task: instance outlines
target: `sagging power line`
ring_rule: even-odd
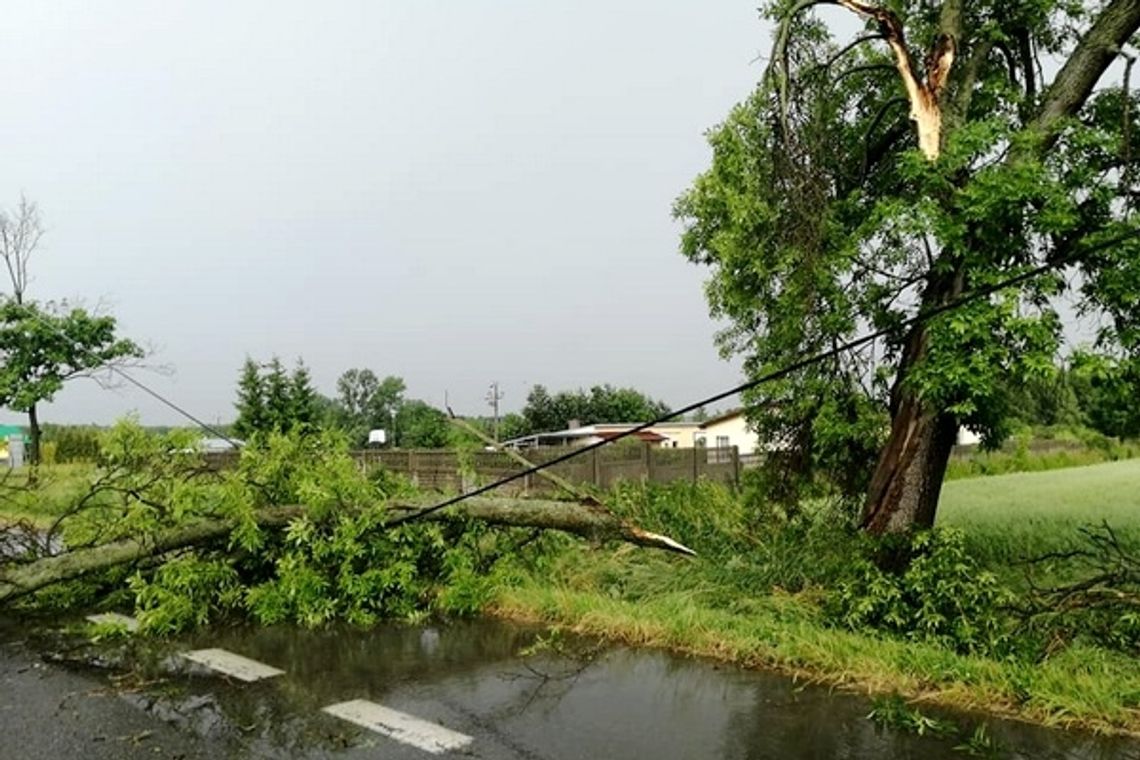
[[[393,526],[420,519],[472,497],[481,495],[602,447],[636,435],[652,427],[757,387],[783,378],[803,369],[872,343],[898,330],[915,326],[1004,290],[1032,280],[1047,273],[1077,262],[1086,256],[1139,237],[1140,230],[1134,230],[1061,257],[995,283],[962,295],[953,300],[914,315],[889,328],[883,328],[798,361],[692,403],[605,439],[585,445],[547,461],[522,470],[415,512],[395,518],[388,523]],[[210,434],[238,447],[238,442],[118,367],[107,367],[108,371],[116,374]]]
[[[870,344],[898,330],[913,327],[1009,288],[1028,282],[1047,273],[1076,262],[1089,255],[1139,237],[1140,230],[1134,230],[1053,260],[988,286],[983,287],[906,319],[891,327],[883,328],[827,350],[807,357],[721,392],[695,402],[605,439],[579,447],[571,451],[461,494],[451,497],[424,509],[393,520],[390,524],[395,525],[413,521],[427,516],[472,497],[478,496],[594,450],[638,434],[652,427],[767,383],[784,378],[800,370]]]

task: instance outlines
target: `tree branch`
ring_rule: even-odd
[[[895,13],[887,9],[855,0],[800,0],[785,17],[778,30],[769,76],[774,77],[780,104],[781,124],[786,134],[788,130],[788,64],[787,47],[791,24],[799,13],[816,5],[827,4],[837,5],[878,23],[880,35],[886,40],[894,56],[896,68],[901,78],[911,106],[911,116],[918,128],[920,147],[928,159],[936,159],[940,152],[942,139],[940,97],[947,83],[956,52],[956,36],[945,31],[938,36],[926,59],[926,79],[920,78],[906,42],[903,24]],[[960,0],[950,0],[946,5],[959,10],[957,22],[952,10],[949,17],[944,9],[943,25],[960,24]]]
[[[1121,48],[1140,27],[1140,0],[1111,0],[1081,38],[1050,86],[1036,117],[1029,126],[1042,134],[1046,150],[1056,140],[1058,124],[1065,118],[1074,115],[1084,104],[1102,75],[1118,54]]]
[[[201,520],[145,538],[131,538],[66,552],[9,568],[0,573],[0,605],[54,584],[76,579],[93,572],[190,547],[211,544],[227,539],[236,526],[233,520]],[[593,540],[615,539],[641,546],[695,556],[695,552],[669,537],[644,530],[595,505],[570,502],[483,497],[473,497],[441,511],[426,514],[423,519],[438,520],[465,518],[505,527],[527,527],[565,532]],[[305,507],[283,506],[258,511],[255,518],[259,526],[280,529],[306,514]],[[425,509],[421,504],[410,503],[386,506],[386,523],[405,519]]]

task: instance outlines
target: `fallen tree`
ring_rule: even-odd
[[[205,547],[228,540],[238,525],[235,520],[199,519],[139,538],[128,538],[62,552],[0,570],[0,606],[55,584],[78,579],[90,573],[157,558],[182,549]],[[430,521],[468,519],[503,527],[518,527],[565,532],[592,540],[621,540],[640,546],[666,550],[694,557],[695,552],[669,537],[643,530],[596,504],[492,497],[472,497],[440,511],[425,513],[422,519]],[[254,515],[258,526],[265,529],[281,529],[307,514],[304,506],[283,506],[258,510]],[[384,506],[386,518],[382,525],[416,516],[430,505],[423,503],[401,503]]]

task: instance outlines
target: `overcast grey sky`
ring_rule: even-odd
[[[260,359],[305,357],[321,390],[331,393],[338,373],[357,365],[406,378],[410,395],[441,405],[446,389],[456,410],[483,414],[487,384],[499,380],[509,409],[518,408],[532,383],[561,388],[604,382],[635,386],[676,405],[738,381],[738,367],[718,359],[702,290],[706,273],[680,257],[670,203],[710,159],[702,133],[747,94],[759,76],[769,34],[751,2],[679,0],[644,2],[493,1],[178,2],[53,2],[11,4],[0,27],[0,104],[0,204],[13,206],[22,191],[40,204],[48,232],[33,265],[32,297],[105,300],[128,336],[155,345],[154,362],[172,366],[174,376],[142,378],[209,421],[231,419],[235,377],[246,353]],[[106,423],[134,409],[149,423],[178,422],[176,416],[131,388],[109,393],[83,381],[64,390],[42,416],[51,421]]]

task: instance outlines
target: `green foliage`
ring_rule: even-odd
[[[236,571],[228,559],[204,559],[193,555],[169,560],[161,565],[149,579],[139,572],[130,579],[129,586],[135,597],[135,606],[141,630],[161,635],[168,634],[204,625],[237,607],[241,599],[241,589]]]
[[[95,462],[99,456],[101,429],[93,426],[63,425],[46,424],[43,433],[44,457],[45,463],[65,464],[82,462],[91,463]],[[47,457],[48,446],[51,447],[52,457],[50,463]]]
[[[243,364],[238,383],[237,418],[233,425],[234,435],[248,439],[257,433],[271,428],[268,412],[266,406],[265,389],[260,367],[252,358],[247,356]]]
[[[947,467],[946,480],[1022,472],[1037,472],[1069,468],[1140,457],[1140,444],[1133,442],[1122,442],[1087,428],[1060,426],[1059,427],[1026,429],[1019,432],[1001,449],[996,451],[977,450],[963,456],[952,456]]]
[[[669,408],[665,403],[655,400],[632,388],[619,388],[606,384],[592,387],[588,390],[564,391],[551,395],[543,385],[533,385],[522,412],[524,434],[553,431],[565,429],[570,421],[576,420],[583,425],[602,423],[644,422],[668,414]]]
[[[505,441],[524,436],[533,431],[530,424],[524,416],[518,413],[511,412],[505,415],[500,419],[499,430],[499,440]]]
[[[94,623],[89,625],[89,638],[94,643],[113,641],[121,641],[131,638],[132,632],[125,623],[115,622],[102,622],[100,623]]]
[[[1009,646],[1008,620],[999,609],[1009,601],[1009,591],[1000,585],[995,575],[980,568],[976,560],[968,554],[962,533],[951,528],[918,533],[909,539],[891,537],[892,541],[908,540],[909,563],[899,572],[885,571],[870,559],[856,560],[853,578],[839,585],[829,601],[828,615],[837,623],[851,629],[874,628],[905,637],[936,641],[959,652],[1001,653]],[[877,547],[881,550],[894,551],[891,547]]]
[[[955,746],[955,750],[972,757],[991,758],[999,758],[1008,756],[1007,748],[989,732],[984,724],[979,724],[972,733],[964,736],[959,744]]]
[[[972,757],[996,758],[1005,756],[1005,748],[989,732],[984,724],[978,724],[971,733],[956,721],[931,716],[912,706],[899,694],[894,693],[872,699],[872,709],[867,717],[879,727],[914,734],[918,736],[935,736],[960,739],[953,749]]]
[[[1136,196],[1128,187],[1130,172],[1120,170],[1124,99],[1116,87],[1092,92],[1075,119],[1061,123],[1050,150],[1041,150],[1036,118],[1044,101],[1010,80],[1011,59],[995,55],[979,58],[971,88],[943,100],[944,148],[936,161],[919,154],[889,49],[879,40],[845,49],[842,37],[808,9],[789,23],[786,56],[774,55],[771,75],[708,133],[712,163],[676,201],[675,214],[683,223],[682,254],[710,271],[705,290],[712,315],[727,325],[717,338],[723,353],[742,356],[746,376],[761,377],[876,328],[888,333],[874,348],[798,369],[746,396],[762,439],[783,441],[792,448],[783,477],[815,483],[822,475],[844,494],[859,494],[877,454],[886,416],[898,410],[901,396],[918,398],[925,408],[978,431],[989,446],[998,446],[1025,409],[1012,404],[1011,389],[1049,383],[1063,334],[1057,304],[1063,294],[1078,298],[1085,313],[1104,316],[1097,338],[1103,348],[1136,355],[1140,348],[1140,246],[1134,239],[960,309],[913,330],[904,321],[957,295],[1136,228]],[[950,90],[958,86],[971,50],[1024,38],[1063,61],[1095,15],[1078,4],[1047,2],[1030,13],[1012,12],[1002,3],[968,8]],[[937,6],[912,1],[891,3],[914,50],[924,50],[936,33]],[[1061,422],[1072,416],[1072,397],[1065,396],[1053,408],[1032,410]],[[766,2],[764,14],[783,23],[793,3]],[[784,487],[790,502],[802,492]]]
[[[352,368],[344,372],[337,381],[338,423],[347,434],[352,445],[364,445],[371,429],[383,429],[389,432],[391,445],[397,445],[397,430],[403,429],[396,418],[403,403],[403,395],[406,389],[404,381],[400,377],[388,376],[381,381],[372,370]]]
[[[958,727],[954,722],[929,716],[912,707],[899,694],[892,694],[884,697],[875,698],[872,702],[872,709],[867,717],[880,727],[903,731],[919,735],[954,736],[958,731]]]
[[[575,586],[596,588],[610,598],[643,602],[671,592],[690,596],[711,608],[743,611],[772,593],[815,593],[850,576],[852,556],[860,552],[861,540],[851,529],[844,504],[827,498],[807,503],[790,518],[759,514],[757,508],[722,485],[706,482],[695,484],[680,482],[666,485],[623,484],[603,496],[605,504],[619,514],[650,531],[666,534],[698,552],[697,560],[680,562],[654,553],[636,553],[628,547],[618,548],[612,557],[583,556],[572,544],[556,559],[557,569],[543,568],[542,573],[572,579]]]
[[[398,445],[403,448],[444,448],[449,446],[452,427],[445,413],[419,400],[409,400],[400,404],[396,419],[396,429],[398,433]]]
[[[233,426],[234,434],[249,441],[268,434],[295,431],[313,431],[319,428],[324,416],[320,396],[312,386],[310,374],[302,360],[298,360],[292,375],[287,374],[279,358],[275,356],[267,365],[260,365],[247,356],[241,371],[238,384],[237,417]]]
[[[1082,398],[1089,424],[1105,435],[1126,438],[1140,438],[1140,406],[1135,402],[1140,396],[1140,358],[1116,358],[1082,351],[1074,357],[1073,372],[1078,391]]]
[[[622,546],[604,546],[586,553],[578,542],[549,537],[545,551],[529,555],[517,581],[499,588],[497,609],[619,642],[668,647],[758,667],[776,664],[838,685],[899,690],[908,696],[975,709],[990,704],[1042,722],[1077,721],[1105,726],[1135,725],[1134,707],[1140,688],[1138,660],[1110,642],[1073,635],[1089,620],[1078,616],[1056,629],[1030,629],[1018,623],[1027,557],[1053,551],[1063,554],[1076,549],[1079,525],[1107,517],[1132,556],[1140,556],[1140,500],[1136,487],[1140,460],[1077,470],[950,482],[942,517],[959,530],[946,548],[921,549],[928,557],[906,582],[869,564],[878,546],[851,528],[851,506],[826,498],[806,503],[789,515],[740,498],[715,485],[627,486],[600,497],[633,521],[697,548],[698,557],[689,559]],[[845,625],[836,618],[838,590],[850,590],[853,604],[863,604],[870,582],[884,584],[883,595],[895,599],[904,587],[916,589],[910,604],[893,603],[915,628],[884,629],[879,620]],[[952,736],[963,752],[1000,756],[1001,746],[984,731],[964,727]],[[1039,583],[1055,584],[1072,574],[1072,560],[1060,558],[1034,575]],[[918,595],[932,585],[928,609]],[[929,732],[928,723],[915,719],[907,724]],[[869,603],[883,612],[882,596],[873,596]],[[1003,588],[1020,593],[1009,606]],[[974,643],[965,645],[954,638],[963,634]],[[931,623],[945,635],[928,635]],[[1046,630],[1063,634],[1054,641]]]
[[[0,353],[4,358],[0,371],[0,404],[21,412],[26,411],[39,402],[50,401],[68,380],[82,374],[98,371],[120,360],[143,357],[144,352],[135,342],[116,336],[117,324],[114,317],[93,315],[85,309],[52,304],[20,303],[6,298],[0,304]]]
[[[66,542],[76,547],[130,537],[142,542],[203,520],[228,520],[234,525],[227,544],[196,547],[152,568],[142,567],[124,584],[145,632],[167,634],[233,617],[247,616],[264,623],[293,622],[311,626],[342,620],[361,625],[388,618],[417,619],[433,611],[448,615],[474,615],[489,603],[513,558],[514,534],[457,522],[419,522],[393,529],[386,526],[385,499],[409,493],[405,482],[383,475],[366,476],[350,456],[344,437],[336,433],[270,432],[261,437],[259,446],[246,447],[235,469],[215,474],[204,468],[193,431],[173,431],[156,436],[128,419],[106,432],[92,486],[60,505]],[[123,577],[103,574],[38,596],[36,604],[70,604],[93,598],[110,583],[123,584]],[[282,532],[262,529],[257,516],[281,508],[299,512]]]
[[[1042,426],[1062,426],[1079,427],[1086,423],[1087,415],[1082,403],[1084,395],[1082,385],[1071,369],[1061,366],[1051,368],[1040,375],[1030,378],[1027,382],[1011,385],[1007,389],[1010,419],[1013,424],[1031,427]]]

